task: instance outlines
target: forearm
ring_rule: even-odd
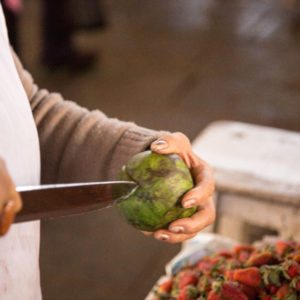
[[[59,94],[50,93],[45,90],[39,90],[33,81],[29,73],[24,70],[16,57],[16,66],[26,92],[28,96],[38,131],[40,141],[41,155],[41,178],[43,183],[54,182],[64,182],[87,181],[106,179],[106,180],[113,179],[120,168],[132,155],[143,150],[149,146],[151,142],[157,138],[159,133],[154,131],[139,127],[132,123],[124,122],[114,119],[107,118],[104,114],[99,111],[95,111],[91,112],[69,101],[65,101]]]

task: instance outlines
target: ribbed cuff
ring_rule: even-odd
[[[124,132],[112,157],[111,166],[109,177],[115,179],[120,171],[122,166],[127,163],[127,162],[132,156],[149,148],[150,144],[158,138],[162,133],[162,131],[156,131],[136,126],[133,126]]]

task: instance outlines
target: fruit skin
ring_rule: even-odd
[[[145,151],[132,157],[122,169],[120,176],[120,180],[131,180],[136,182],[138,186],[128,197],[117,203],[117,207],[123,216],[135,227],[140,230],[147,231],[155,231],[162,228],[167,228],[169,223],[177,219],[191,216],[197,210],[194,208],[184,209],[181,205],[182,196],[193,187],[193,180],[188,168],[181,158],[177,154],[166,155],[162,155],[149,151]]]
[[[245,262],[249,259],[250,255],[254,252],[255,248],[253,246],[247,245],[238,245],[234,247],[233,251],[236,258],[241,262]]]
[[[296,300],[297,298],[295,297],[297,297],[295,293],[293,291],[289,286],[288,284],[283,284],[278,290],[276,294],[277,299],[291,299]]]
[[[183,271],[179,276],[179,280],[178,285],[179,289],[183,289],[186,286],[191,285],[195,285],[197,283],[198,279],[195,273],[196,272],[194,272],[190,270],[185,270],[187,271]]]
[[[220,294],[213,290],[212,290],[208,293],[207,300],[222,300],[222,298]]]
[[[296,245],[297,244],[293,241],[278,240],[276,243],[275,247],[277,254],[281,257],[285,256],[286,254],[294,249]]]
[[[222,295],[222,299],[227,300],[248,300],[248,297],[244,294],[239,286],[238,286],[233,282],[225,282],[223,285],[221,293]]]
[[[215,289],[211,290],[208,295],[207,300],[249,300],[249,299],[244,293],[239,285],[234,282],[224,282],[219,286]]]
[[[261,277],[260,270],[256,267],[250,267],[248,268],[242,269],[238,269],[234,270],[233,274],[233,278],[234,280],[251,287],[253,287],[255,288],[260,286],[262,278]]]
[[[300,264],[299,264],[296,262],[291,260],[287,260],[283,265],[283,267],[286,273],[287,278],[290,279],[291,279],[299,275],[300,275]]]
[[[197,298],[197,294],[198,294],[197,290],[194,286],[190,285],[188,285],[179,290],[178,298],[177,296],[176,300],[193,300]]]
[[[158,288],[160,293],[169,293],[172,288],[173,283],[172,279],[167,279],[161,283]]]
[[[249,266],[256,266],[258,267],[266,264],[270,264],[274,259],[272,252],[264,251],[259,253],[254,252],[252,253],[246,263]]]

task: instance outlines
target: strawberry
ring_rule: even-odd
[[[211,262],[212,264],[211,275],[213,276],[217,276],[224,273],[225,270],[227,266],[226,265],[226,258],[221,256],[216,257],[212,258]]]
[[[250,245],[238,245],[234,247],[233,251],[235,255],[237,255],[242,251],[246,251],[250,253],[252,253],[255,249],[255,247]]]
[[[253,252],[248,259],[246,263],[246,265],[251,266],[255,266],[259,267],[265,264],[270,264],[274,259],[274,258],[273,254],[269,251],[265,251],[261,252]]]
[[[295,287],[296,291],[300,293],[300,278],[299,278],[295,285]]]
[[[300,275],[300,266],[297,262],[289,260],[287,261],[285,261],[283,265],[284,275],[289,279],[293,278],[299,275]]]
[[[238,259],[234,258],[231,258],[227,259],[224,263],[224,265],[225,269],[229,269],[230,270],[242,267],[242,264]]]
[[[275,295],[279,288],[279,287],[274,284],[270,284],[266,286],[266,290],[268,290],[271,295]]]
[[[261,283],[262,279],[261,277],[260,270],[256,267],[250,267],[248,268],[242,269],[238,269],[234,270],[234,272],[233,276],[234,280],[246,285],[253,287],[259,287]]]
[[[277,253],[280,257],[284,257],[287,253],[295,249],[296,248],[296,244],[295,242],[290,240],[288,241],[282,240],[278,240],[275,245],[275,248]]]
[[[198,297],[198,292],[196,288],[193,286],[186,286],[182,289],[180,289],[179,294],[177,298],[177,300],[191,300],[196,299],[197,295]]]
[[[235,256],[239,261],[243,262],[247,261],[247,260],[251,254],[255,249],[253,246],[245,245],[237,245],[234,249],[233,251],[235,255]]]
[[[236,282],[228,281],[224,282],[220,281],[214,281],[212,289],[208,294],[207,300],[249,300],[249,299],[241,289],[241,286]]]
[[[171,290],[173,282],[172,279],[167,279],[165,280],[161,283],[160,284],[158,288],[158,292],[161,293],[169,293]]]
[[[280,287],[282,284],[281,279],[282,281],[282,275],[283,271],[281,266],[280,265],[268,266],[270,265],[265,265],[259,268],[262,276],[263,285],[265,286],[269,286],[270,284]]]
[[[233,281],[234,279],[234,270],[225,270],[224,274],[224,278],[229,281]]]
[[[210,277],[206,276],[201,276],[198,281],[197,287],[199,291],[199,292],[203,293],[207,293],[211,290],[212,286],[212,279]]]
[[[207,300],[222,300],[220,293],[215,292],[217,291],[212,290],[208,293]]]
[[[291,282],[290,283],[290,287],[294,289],[295,290],[300,293],[300,276],[298,277],[293,278]]]
[[[300,290],[300,244],[293,241],[278,241],[276,245],[267,245],[263,248],[257,249],[251,246],[242,245],[235,247],[233,251],[222,251],[203,258],[193,267],[189,267],[182,270],[172,279],[165,280],[159,284],[156,290],[161,299],[192,300],[284,300],[300,300],[299,296]]]
[[[181,272],[179,276],[178,285],[179,289],[181,289],[185,287],[186,286],[191,285],[195,285],[197,283],[198,279],[194,271],[190,270],[188,270]]]
[[[282,299],[287,300],[285,299],[292,300],[297,300],[297,296],[295,292],[290,288],[288,284],[283,284],[278,290],[276,294],[276,296],[278,299]]]
[[[224,300],[249,300],[249,298],[244,294],[239,285],[238,285],[234,282],[224,282],[221,291],[221,299]]]
[[[225,257],[223,258],[231,258],[233,257],[233,253],[232,252],[227,250],[224,250],[219,252],[218,251],[217,256]]]
[[[201,260],[197,265],[197,269],[205,274],[209,273],[212,269],[213,269],[214,265],[211,261],[207,260]]]
[[[300,264],[300,250],[296,250],[298,251],[291,252],[289,255],[288,254],[286,258],[289,259],[290,259]]]
[[[247,296],[249,300],[255,300],[257,299],[258,291],[258,290],[243,284],[240,284],[240,287],[243,293]]]
[[[296,288],[295,288],[297,292],[299,292],[300,294],[300,280],[298,280],[298,282],[296,284]]]
[[[182,291],[181,289],[177,298],[177,300],[189,300],[190,298],[186,289],[182,289]]]

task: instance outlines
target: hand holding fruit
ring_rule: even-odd
[[[4,162],[1,158],[0,161],[0,236],[3,235],[8,231],[9,227],[13,221],[16,213],[21,209],[22,203],[19,195],[16,191],[14,183],[9,175]]]
[[[183,133],[175,133],[165,134],[151,144],[151,150],[160,154],[168,154],[175,153],[179,155],[190,169],[192,175],[196,186],[185,194],[182,200],[182,206],[186,208],[194,207],[198,207],[198,211],[189,218],[178,219],[170,224],[168,230],[159,230],[154,233],[154,238],[171,243],[181,242],[194,236],[200,231],[213,222],[215,218],[215,209],[213,200],[214,184],[213,173],[211,167],[205,162],[196,156],[193,152],[188,138]]]

